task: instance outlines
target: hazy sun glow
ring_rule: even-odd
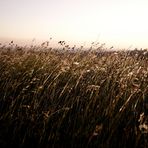
[[[31,39],[35,38],[38,40],[48,40],[51,36],[56,40],[65,40],[73,44],[78,43],[90,43],[97,40],[97,41],[105,43],[109,46],[113,46],[121,48],[126,48],[130,46],[141,48],[148,48],[148,21],[147,17],[148,11],[148,0],[0,0],[0,16],[1,20],[0,27],[0,40],[11,39]]]

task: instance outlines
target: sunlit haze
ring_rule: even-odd
[[[53,41],[64,40],[71,44],[87,44],[96,41],[104,43],[108,46],[113,46],[117,48],[130,48],[128,47],[147,48],[148,46],[148,0],[0,0],[0,41],[5,42],[9,40],[26,41],[30,41],[35,38],[37,42],[38,41],[43,40],[49,40],[52,36]]]

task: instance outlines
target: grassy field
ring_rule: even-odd
[[[67,147],[76,148],[81,147],[116,148],[128,148],[126,147],[144,148],[148,147],[148,129],[146,125],[147,111],[147,106],[148,82],[148,50],[120,51],[103,51],[102,48],[93,49],[86,51],[82,49],[76,50],[71,50],[64,48],[60,50],[44,47],[9,47],[1,46],[0,53],[0,147],[34,147],[41,147],[45,148],[50,147]]]

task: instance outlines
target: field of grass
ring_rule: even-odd
[[[72,51],[67,49],[57,50],[49,48],[39,47],[31,48],[23,47],[18,47],[14,48],[1,46],[0,53],[0,147],[37,147],[47,148],[48,147],[63,148],[67,147],[76,148],[81,147],[116,148],[128,148],[126,147],[144,148],[148,147],[148,130],[145,123],[147,116],[147,106],[148,100],[147,96],[148,92],[148,50],[138,51],[139,50],[130,51],[113,51],[93,50],[86,51],[82,49],[76,51]]]

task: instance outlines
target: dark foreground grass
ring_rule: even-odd
[[[27,50],[23,49],[15,50],[8,50],[1,48],[0,55],[0,147],[41,147],[45,148],[50,147],[69,147],[76,148],[81,147],[116,148],[131,147],[144,148],[148,147],[148,136],[146,124],[142,127],[144,122],[147,117],[147,107],[144,103],[144,100],[146,100],[148,88],[148,55],[147,51],[135,51],[131,52],[127,51],[114,52],[86,51],[80,50],[76,52],[52,50],[52,49],[36,51],[32,49]]]

